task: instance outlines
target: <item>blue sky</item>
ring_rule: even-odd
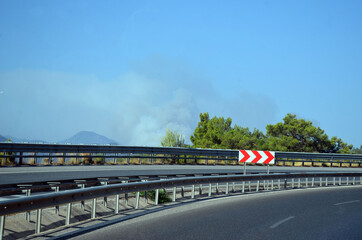
[[[231,117],[234,123],[246,127],[264,130],[266,125],[280,122],[287,113],[293,113],[323,128],[330,137],[337,136],[357,147],[361,145],[362,127],[361,95],[362,85],[362,1],[131,1],[33,1],[1,0],[0,8],[0,134],[32,139],[43,139],[49,141],[57,141],[67,138],[81,130],[94,131],[114,139],[124,145],[136,145],[157,146],[167,127],[177,130],[189,138],[198,122],[198,115],[202,112],[209,112],[211,116]]]

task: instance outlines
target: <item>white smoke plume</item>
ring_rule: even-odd
[[[134,64],[130,71],[113,80],[104,80],[92,75],[80,75],[46,71],[22,70],[4,73],[0,73],[0,88],[2,92],[0,96],[0,134],[32,139],[42,139],[46,141],[55,142],[68,138],[81,130],[93,131],[116,140],[122,145],[155,146],[160,146],[160,139],[168,128],[183,134],[187,141],[197,125],[200,112],[209,112],[211,116],[230,116],[236,124],[251,127],[263,128],[275,118],[276,107],[273,101],[264,96],[245,92],[240,98],[230,101],[223,97],[202,74],[183,63],[163,59],[155,57],[147,60],[140,64]]]

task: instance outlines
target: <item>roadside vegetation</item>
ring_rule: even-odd
[[[362,154],[362,144],[359,149],[354,147],[335,136],[330,138],[321,127],[314,126],[312,122],[298,117],[296,115],[288,113],[283,119],[283,121],[275,124],[268,124],[264,132],[258,129],[251,130],[247,127],[243,127],[233,123],[230,117],[227,118],[214,116],[210,118],[209,113],[201,113],[199,122],[190,138],[191,145],[185,144],[185,137],[176,131],[167,128],[164,136],[160,139],[160,145],[164,147],[200,148],[211,149],[233,149],[262,150],[292,152],[300,152]],[[80,165],[115,164],[119,165],[132,164],[192,164],[215,165],[223,165],[238,164],[237,162],[220,157],[199,159],[194,156],[182,155],[170,155],[160,154],[151,156],[146,154],[137,156],[131,155],[113,158],[106,158],[100,153],[95,156],[89,153],[73,154],[64,155],[61,153],[40,159],[26,158],[21,162],[24,164],[35,165],[40,163],[44,165]],[[275,165],[296,166],[341,166],[360,167],[359,162],[355,163],[348,161],[341,163],[332,163],[313,161],[294,161],[283,162],[277,161]],[[14,154],[10,152],[0,152],[0,164],[4,166],[17,165]]]

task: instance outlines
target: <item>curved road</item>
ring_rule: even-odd
[[[214,166],[192,165],[105,165],[103,166],[54,166],[32,167],[4,167],[0,168],[0,184],[10,184],[51,181],[101,177],[130,176],[155,175],[172,175],[195,174],[200,174],[243,173],[243,165],[235,166]],[[284,167],[270,166],[270,172],[326,172],[362,172],[362,168],[345,168],[299,167]],[[264,166],[247,166],[247,173],[266,173],[268,167]]]
[[[316,240],[326,239],[330,240],[349,239],[362,239],[362,186],[353,186],[349,187],[336,187],[270,192],[258,194],[251,194],[206,200],[169,209],[122,222],[72,238],[77,240],[106,239],[178,239],[182,240],[189,239],[274,239],[303,239]]]

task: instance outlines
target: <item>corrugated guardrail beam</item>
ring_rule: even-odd
[[[75,155],[65,155],[62,157],[72,157],[79,158],[84,157],[95,158],[97,157],[106,158],[164,158],[158,155],[170,156],[176,159],[191,159],[195,158],[205,160],[220,160],[237,161],[239,153],[237,150],[207,149],[183,148],[161,147],[139,147],[117,146],[91,145],[79,145],[57,144],[37,144],[15,143],[0,143],[0,152],[6,153],[8,152],[15,153],[15,158],[29,158],[33,157],[38,158],[54,157],[54,158],[63,156],[53,155],[50,154],[62,153],[77,154]],[[362,155],[358,154],[315,153],[282,152],[276,152],[275,156],[277,160],[320,160],[335,161],[346,160],[362,162]],[[83,153],[94,154],[104,154],[102,155],[92,155],[88,156],[82,155],[78,155]],[[43,155],[41,154],[49,154],[49,156]]]

